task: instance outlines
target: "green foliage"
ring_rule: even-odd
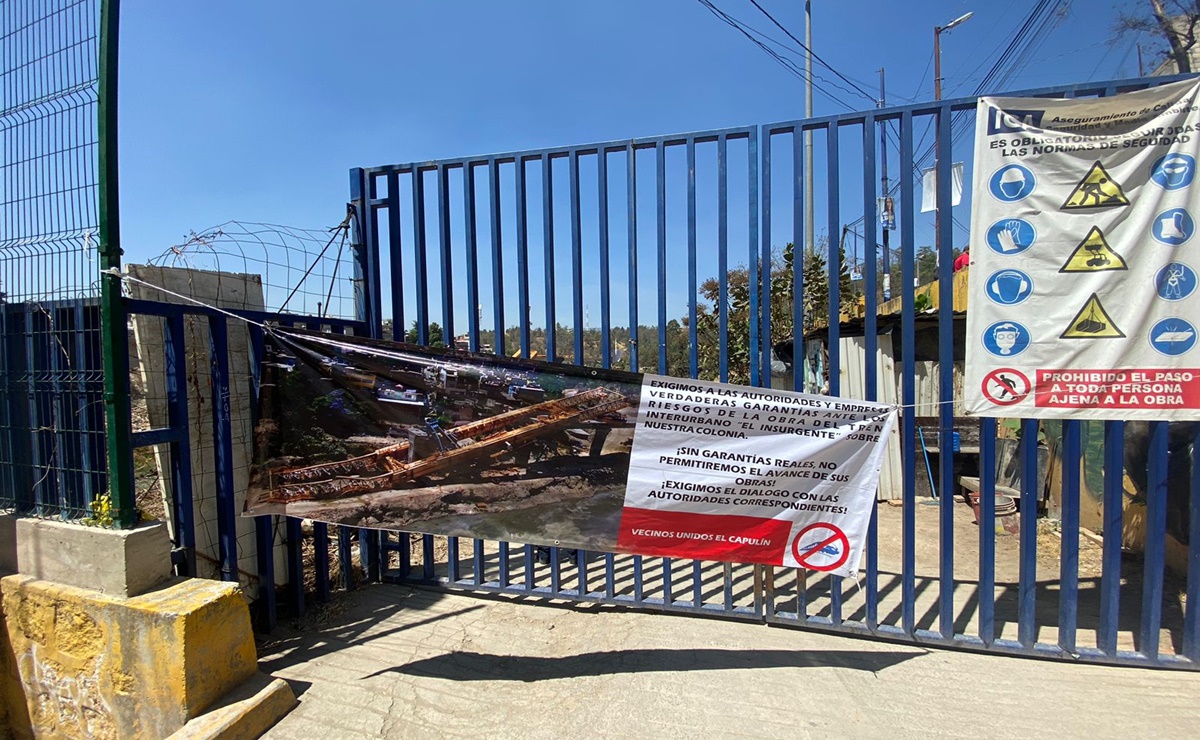
[[[698,306],[697,322],[699,377],[706,379],[720,379],[720,359],[722,311],[725,311],[728,382],[746,384],[750,382],[750,297],[752,288],[759,291],[760,305],[764,300],[769,309],[773,337],[787,337],[792,335],[794,326],[794,291],[793,268],[795,255],[794,244],[788,243],[784,249],[773,253],[770,268],[769,295],[764,297],[761,291],[763,285],[761,273],[756,270],[752,278],[749,268],[743,266],[730,270],[727,276],[727,296],[723,306],[721,298],[721,285],[718,278],[709,278],[700,287],[700,297],[707,302]],[[805,275],[810,274],[806,264]]]
[[[428,327],[428,339],[427,346],[436,347],[446,347],[446,342],[442,326],[436,322],[431,322]],[[414,320],[411,325],[405,336],[405,341],[412,344],[418,343],[418,323]],[[389,336],[386,332],[383,336]]]
[[[318,460],[328,459],[332,460],[345,459],[350,453],[343,440],[330,434],[317,426],[312,426],[305,432],[285,440],[282,449],[283,454],[290,456],[296,456]]]
[[[725,312],[728,381],[745,384],[750,382],[750,297],[752,288],[759,291],[760,302],[769,306],[772,339],[776,341],[794,336],[795,267],[795,245],[790,243],[772,253],[767,294],[763,295],[761,274],[742,265],[728,271],[726,301],[722,305],[720,277],[711,277],[700,284],[696,320],[698,376],[704,379],[720,379],[721,317]],[[611,366],[616,369],[631,369],[631,352],[636,352],[638,370],[683,377],[689,376],[691,347],[688,316],[669,320],[661,337],[657,326],[638,326],[632,335],[628,327],[611,327],[609,334]],[[801,281],[803,332],[828,325],[828,239],[823,237],[804,253]],[[843,312],[856,304],[859,293],[851,279],[844,249],[839,248],[839,303]],[[604,357],[602,330],[593,327],[582,330],[583,364],[600,366]],[[556,362],[575,361],[574,328],[559,323],[554,328]],[[547,330],[533,326],[528,331],[529,352],[536,359],[547,359]],[[521,347],[521,330],[513,325],[503,332],[504,355],[517,356]],[[496,348],[496,331],[480,330],[479,345]],[[430,344],[444,343],[442,326],[430,324]],[[666,368],[660,367],[660,342],[665,342]],[[416,340],[415,322],[405,336],[410,343]],[[390,324],[385,322],[385,337]]]
[[[83,525],[109,528],[113,527],[116,521],[116,510],[110,494],[106,492],[92,501],[89,508],[92,514],[82,520]]]
[[[804,253],[803,262],[802,291],[803,331],[807,332],[819,326],[827,325],[826,317],[828,313],[829,292],[828,281],[828,269],[823,250],[811,245]]]

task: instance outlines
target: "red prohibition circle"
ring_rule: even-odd
[[[985,375],[981,387],[982,393],[988,401],[1000,406],[1011,406],[1023,401],[1030,393],[1032,386],[1026,375],[1012,368],[997,368]],[[995,382],[1009,389],[1001,392],[1011,397],[1003,398],[998,394],[993,394],[990,384]],[[1020,392],[1005,380],[1018,380],[1024,384],[1024,390]],[[1014,376],[1009,379],[1005,376]]]
[[[848,560],[850,547],[848,539],[844,532],[833,524],[822,522],[817,522],[806,527],[800,531],[794,539],[792,545],[792,553],[801,567],[811,570],[825,572],[835,570],[840,567]],[[813,556],[827,546],[838,540],[842,545],[841,553],[836,562],[826,565],[817,565],[810,562]],[[800,543],[806,534],[818,528],[823,528],[831,531],[831,536],[809,547],[806,552],[800,553]]]

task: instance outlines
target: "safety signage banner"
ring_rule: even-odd
[[[587,550],[791,566],[849,576],[856,572],[863,550],[887,438],[895,424],[896,408],[876,403],[417,347],[397,343],[277,328],[267,334],[260,371],[260,402],[246,515],[281,514],[354,526],[489,539]]]
[[[1200,239],[1193,239],[1200,206],[1200,183],[1195,182],[1200,150],[1200,82],[1188,81],[1100,99],[980,98],[977,115],[965,384],[966,411],[976,416],[1168,420],[1200,420],[1200,350],[1196,350],[1200,297],[1196,289],[1200,258]]]

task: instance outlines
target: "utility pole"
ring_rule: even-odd
[[[814,231],[813,152],[813,139],[812,130],[804,131],[805,178],[804,182],[805,198],[805,246],[810,249],[815,247]],[[813,115],[812,77],[812,33],[811,0],[805,0],[805,37],[806,53],[805,58],[806,70],[805,117],[810,119]]]
[[[882,270],[883,274],[882,285],[884,301],[891,299],[891,282],[889,222],[887,218],[889,197],[888,192],[886,122],[880,126],[881,188],[880,213],[880,218],[882,230]],[[885,84],[885,70],[881,67],[879,71],[880,87],[880,96],[878,107],[882,108],[886,106]],[[876,269],[873,264],[870,269]]]
[[[934,80],[935,92],[935,100],[940,101],[942,97],[942,87],[940,41],[940,35],[944,32],[948,31],[966,21],[972,17],[973,12],[969,12],[951,21],[945,26],[934,26],[934,54],[935,76]],[[936,201],[935,216],[935,249],[940,253],[940,243],[941,203]],[[935,132],[934,160],[935,178],[940,177],[937,145]],[[939,119],[939,125],[944,124]]]
[[[942,31],[942,27],[935,27],[934,34],[934,90],[935,100],[941,100],[942,94],[942,88],[940,44],[940,35]]]

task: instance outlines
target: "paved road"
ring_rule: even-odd
[[[342,598],[302,631],[283,630],[260,649],[262,669],[293,684],[301,704],[266,736],[273,739],[322,740],[387,737],[753,737],[757,738],[928,737],[1195,737],[1200,727],[1200,674],[1068,664],[911,647],[752,624],[586,606],[558,606],[445,594],[393,586],[369,586]]]

